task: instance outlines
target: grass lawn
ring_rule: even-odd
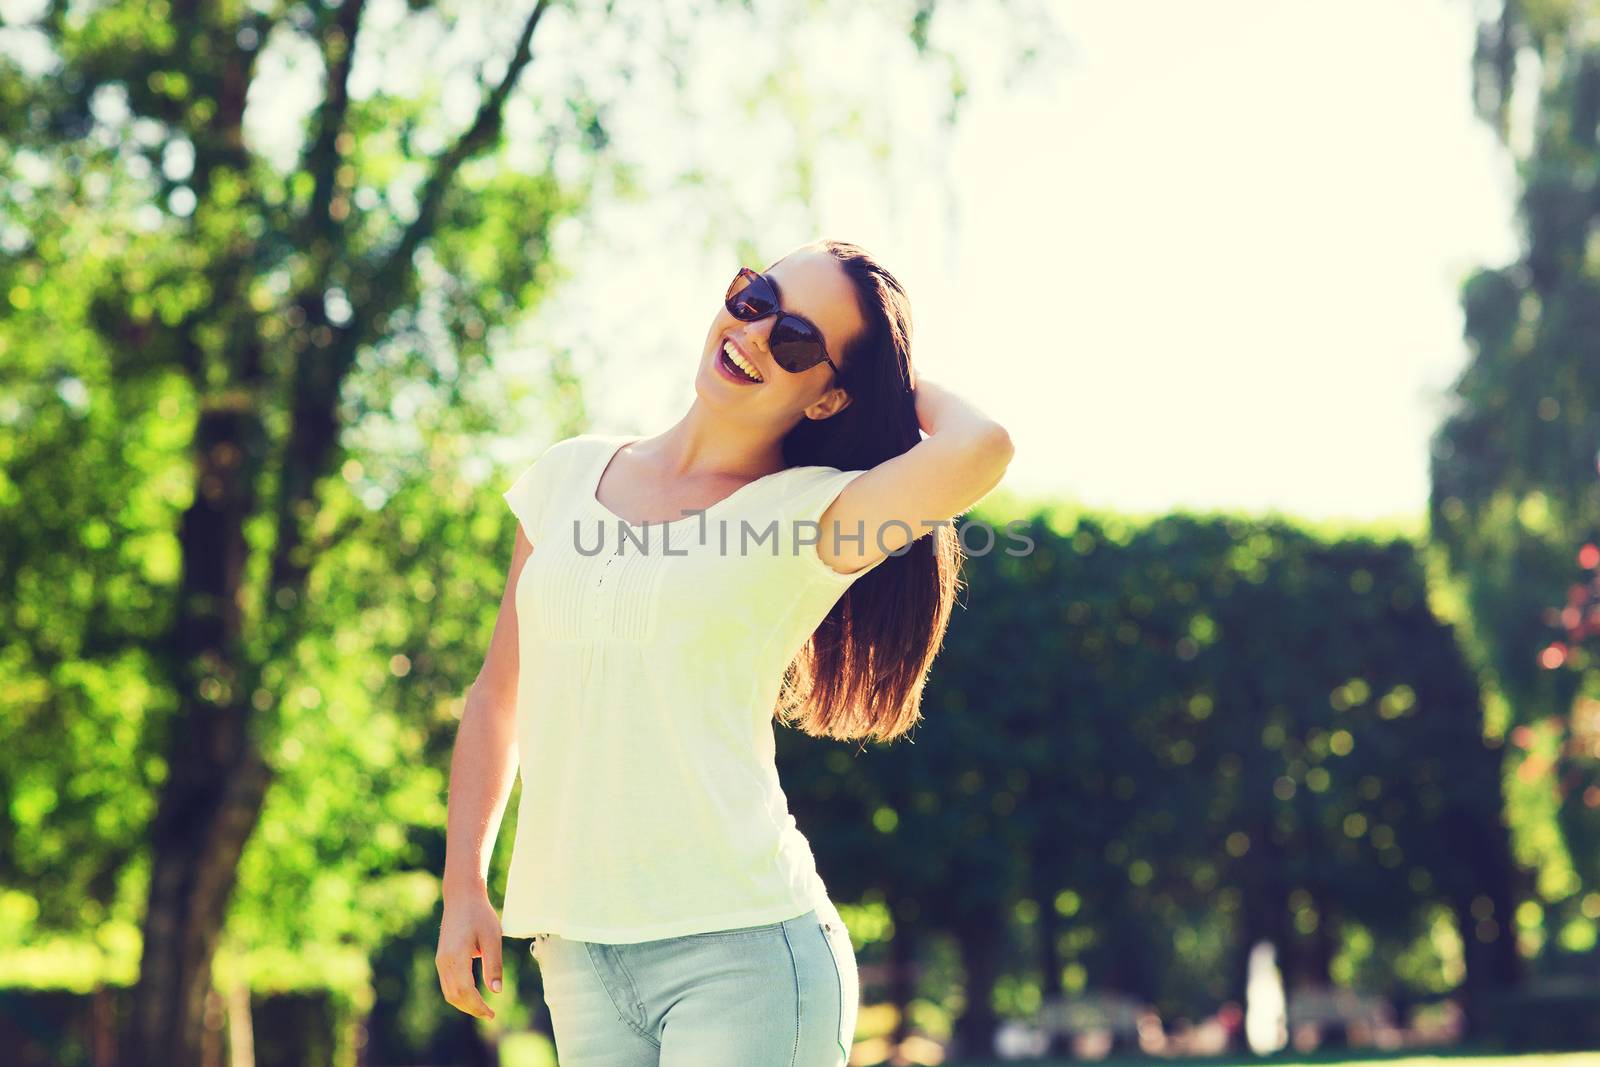
[[[1274,1056],[1188,1057],[1165,1060],[1150,1058],[1118,1057],[1095,1061],[1040,1060],[970,1060],[950,1061],[941,1067],[1089,1067],[1149,1067],[1153,1064],[1170,1063],[1175,1067],[1297,1067],[1359,1066],[1366,1064],[1380,1064],[1384,1067],[1600,1067],[1600,1050],[1588,1052],[1534,1053],[1510,1055],[1464,1051],[1457,1053],[1446,1051],[1423,1053],[1412,1050],[1385,1054],[1365,1052],[1358,1055],[1326,1053],[1318,1054],[1279,1054]]]

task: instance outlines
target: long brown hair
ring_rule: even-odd
[[[898,554],[889,556],[851,584],[788,668],[775,715],[812,736],[890,741],[910,730],[921,718],[920,705],[927,674],[944,638],[959,585],[960,544],[951,524],[924,531]],[[786,461],[791,465],[821,464],[847,470],[868,469],[909,450],[921,441],[911,382],[912,319],[909,298],[898,280],[859,245],[823,238],[793,251],[828,251],[838,260],[852,284],[866,330],[842,351],[843,374],[839,383],[853,399],[843,410],[823,420],[803,419],[783,441]]]

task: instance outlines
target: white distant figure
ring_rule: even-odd
[[[1282,1049],[1288,1041],[1285,996],[1281,975],[1275,963],[1275,948],[1269,941],[1260,941],[1253,946],[1248,960],[1246,997],[1245,1036],[1252,1051],[1260,1056]]]

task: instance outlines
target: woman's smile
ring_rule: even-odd
[[[736,352],[737,348],[729,341],[724,339],[718,351],[716,362],[718,370],[724,377],[741,384],[762,384],[758,373],[751,364],[749,373],[730,356],[730,349]],[[740,360],[745,358],[740,352]]]

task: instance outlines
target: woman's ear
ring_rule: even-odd
[[[831,417],[849,406],[853,399],[847,391],[838,386],[833,386],[816,401],[802,412],[807,419],[824,420]]]

